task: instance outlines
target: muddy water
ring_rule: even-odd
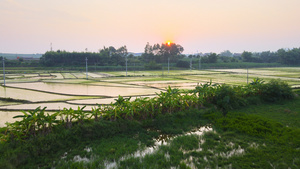
[[[103,104],[107,104],[114,103],[116,98],[117,99],[119,98],[115,97],[114,98],[110,98],[98,99],[91,99],[77,100],[67,101],[67,103],[76,104],[83,104],[81,105],[88,104],[101,104],[99,105]],[[153,95],[149,96],[145,96],[133,97],[129,100],[132,101],[133,101],[137,98],[141,98],[139,97],[143,98],[147,97],[152,98],[158,96],[156,95]],[[124,97],[127,98],[129,97]]]
[[[37,103],[35,104],[25,104],[15,105],[1,106],[0,109],[1,109],[0,114],[0,127],[4,127],[6,122],[14,122],[19,119],[13,119],[14,116],[18,115],[22,115],[22,112],[19,110],[25,110],[25,111],[29,110],[33,110],[40,106],[42,107],[40,108],[47,107],[46,110],[51,111],[56,111],[61,110],[64,108],[71,108],[76,110],[78,107],[79,106],[80,108],[84,106],[85,105],[75,105],[64,103]],[[85,106],[87,107],[83,110],[90,111],[91,111],[93,106]],[[7,110],[7,111],[5,110],[6,108]]]
[[[0,127],[4,127],[6,126],[5,123],[7,122],[11,123],[16,121],[16,119],[12,118],[17,115],[21,115],[23,113],[19,112],[15,111],[17,112],[1,111],[0,112],[0,118],[1,116],[0,121]]]
[[[18,118],[13,118],[13,117],[18,115],[22,115],[24,114],[20,111],[0,111],[0,127],[4,127],[8,126],[4,123],[12,123],[16,121],[20,121],[22,119]],[[45,112],[50,114],[54,112]]]
[[[166,88],[169,86],[172,88],[188,89],[194,89],[197,85],[199,83],[195,83],[195,82],[193,83],[174,83],[176,84],[168,83],[161,83],[145,84],[145,85],[157,88],[165,89]]]
[[[177,137],[187,135],[196,135],[200,136],[204,134],[206,132],[213,131],[212,127],[204,126],[187,133],[183,135],[173,136],[174,137],[167,136],[169,137],[160,136],[160,137],[155,139],[155,141],[154,146],[150,147],[145,148],[147,149],[137,151],[132,154],[121,157],[118,161],[110,162],[105,162],[106,169],[110,169],[117,168],[119,162],[126,160],[133,157],[134,158],[142,158],[146,156],[147,155],[155,153],[159,148],[162,145],[168,145],[169,141],[170,141]],[[162,139],[162,138],[166,138],[167,139]]]
[[[49,92],[65,94],[70,95],[77,95],[98,96],[104,96],[117,97],[118,95],[125,96],[132,96],[154,94],[155,92],[159,92],[161,90],[150,88],[146,88],[124,87],[124,88],[109,86],[95,86],[84,84],[69,84],[49,83],[37,82],[35,83],[26,83],[22,84],[18,83],[11,84],[7,84],[7,86],[22,88],[26,89],[30,89]]]
[[[58,103],[41,103],[25,104],[13,105],[1,106],[0,109],[3,110],[33,110],[40,106],[43,108],[43,107],[47,107],[46,111],[47,110],[52,111],[62,110],[64,108],[68,108],[77,109],[78,107],[83,107],[84,105],[75,105],[69,104],[62,102]],[[92,107],[94,106],[85,106],[87,107],[83,110],[92,110]]]
[[[50,74],[56,78],[54,79],[63,79],[64,77],[60,74],[62,73],[52,73]]]
[[[106,86],[121,87],[129,87],[140,88],[144,88],[144,86],[137,85],[125,84],[116,83],[104,82],[95,82],[93,83],[88,83],[91,85]]]
[[[92,77],[93,78],[98,78],[106,77],[110,76],[106,74],[94,73],[89,72],[88,75]]]
[[[21,89],[11,88],[0,86],[0,97],[7,98],[11,98],[21,100],[27,100],[33,102],[49,101],[58,100],[65,100],[74,99],[74,96],[68,96],[53,94],[46,93],[34,91],[25,90]]]

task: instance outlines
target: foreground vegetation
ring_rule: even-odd
[[[8,127],[1,129],[1,142],[0,153],[4,155],[0,156],[0,168],[24,168],[51,167],[64,168],[68,167],[75,168],[103,168],[116,159],[118,168],[169,168],[173,166],[180,168],[194,167],[199,168],[209,167],[210,168],[231,166],[235,168],[269,168],[273,167],[286,168],[296,168],[300,166],[299,152],[300,132],[297,121],[299,117],[299,98],[286,102],[296,96],[285,82],[275,80],[265,83],[260,79],[254,79],[252,83],[246,86],[235,86],[221,85],[209,83],[197,86],[194,90],[183,93],[176,89],[168,88],[167,92],[160,92],[156,98],[141,98],[131,101],[120,96],[115,103],[108,106],[98,106],[90,112],[85,112],[83,107],[77,110],[67,109],[50,115],[44,113],[45,109],[38,108],[34,111],[24,112],[24,115],[15,117],[23,120],[8,125]],[[177,135],[205,125],[212,125],[216,132],[209,132],[202,136],[190,136],[182,135],[170,140],[168,144],[162,146],[152,154],[141,157],[130,157],[117,161],[122,157],[154,144],[153,138],[157,138],[161,135]],[[274,106],[274,102],[280,104],[281,112],[271,109],[265,114],[263,110],[268,106]],[[248,111],[257,106],[263,107],[253,113]],[[233,151],[242,151],[239,155],[228,155]],[[89,160],[75,160],[77,156],[84,157]]]

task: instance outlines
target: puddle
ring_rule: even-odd
[[[122,157],[117,161],[111,162],[107,162],[107,160],[104,164],[106,169],[110,169],[117,168],[117,166],[120,162],[128,159],[132,157],[137,158],[142,158],[146,156],[147,155],[152,154],[159,150],[159,147],[163,145],[168,145],[169,142],[175,138],[180,136],[191,135],[196,135],[200,136],[206,132],[211,131],[213,131],[212,127],[206,126],[204,126],[182,135],[177,135],[173,136],[169,135],[160,135],[158,138],[154,139],[155,143],[154,142],[154,146],[145,148],[144,150],[139,150],[130,155],[126,155]],[[170,158],[170,155],[166,154],[165,156],[166,158]]]
[[[163,145],[168,145],[173,139],[177,137],[189,135],[194,135],[201,136],[206,132],[214,131],[213,130],[211,126],[205,126],[194,130],[182,135],[170,136],[172,135],[161,135],[157,138],[155,140],[155,145],[151,147],[147,147],[147,148],[143,150],[139,150],[132,154],[121,157],[118,161],[108,162],[106,161],[104,164],[106,169],[118,168],[118,166],[120,162],[128,159],[133,157],[136,158],[140,158],[140,160],[147,155],[152,154],[159,150],[160,146]],[[213,149],[208,151],[214,154],[215,154],[213,158],[218,158],[222,157],[223,158],[230,158],[233,156],[243,155],[246,151],[240,147],[242,146],[238,146],[238,147],[230,151],[225,152],[215,153]],[[194,157],[193,156],[189,156],[188,158],[182,161],[192,168],[196,168],[196,166],[193,162]],[[186,154],[193,151],[201,151],[203,150],[199,147],[204,143],[204,140],[201,140],[198,149],[191,150],[183,153]],[[170,155],[166,152],[165,157],[166,160],[170,160]],[[235,144],[230,142],[227,146],[232,147],[236,146],[235,145]],[[209,160],[205,155],[204,160],[209,163]],[[229,163],[229,167],[233,166]]]
[[[245,150],[240,147],[240,144],[237,149],[233,149],[232,151],[224,152],[220,152],[222,153],[218,154],[220,157],[227,158],[227,159],[233,156],[242,155],[244,154]]]
[[[87,157],[82,157],[78,155],[76,156],[74,156],[73,161],[76,162],[90,162],[90,159],[86,158]]]
[[[186,135],[196,135],[200,136],[204,134],[204,132],[214,131],[213,130],[211,126],[204,126],[198,129],[195,129],[187,133]]]

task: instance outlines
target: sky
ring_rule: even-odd
[[[200,52],[206,53],[211,52],[219,53],[225,50],[229,50],[234,53],[240,53],[244,51],[258,52],[265,51],[276,51],[281,48],[300,48],[300,0],[24,0],[0,0],[0,53],[44,53],[50,49],[57,50],[75,51],[79,52],[87,50],[91,52],[97,52],[104,47],[113,46],[117,49],[125,44],[129,52],[143,52],[148,41],[151,45],[158,43],[163,43],[169,40],[184,47],[184,53],[189,54]]]

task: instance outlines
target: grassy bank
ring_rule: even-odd
[[[21,131],[22,138],[18,139],[11,128],[1,128],[0,134],[9,137],[1,137],[0,152],[0,168],[103,168],[113,166],[120,168],[169,168],[173,167],[180,168],[231,168],[300,168],[299,150],[300,144],[299,114],[300,104],[299,96],[293,99],[293,94],[287,84],[279,81],[274,81],[264,84],[258,79],[246,87],[233,87],[225,85],[219,85],[206,84],[199,87],[183,96],[178,90],[169,88],[165,93],[160,93],[156,99],[142,99],[131,102],[121,97],[116,102],[113,109],[109,110],[100,116],[90,119],[79,116],[72,122],[68,121],[65,113],[62,121],[51,127],[40,128],[36,131],[31,130],[31,125]],[[184,133],[203,126],[212,126],[214,130],[201,135],[185,135]],[[129,155],[146,150],[151,146],[155,147],[154,151],[141,156]],[[157,140],[167,141],[167,143],[160,146],[156,145]],[[81,110],[69,110],[75,114],[82,113]]]

